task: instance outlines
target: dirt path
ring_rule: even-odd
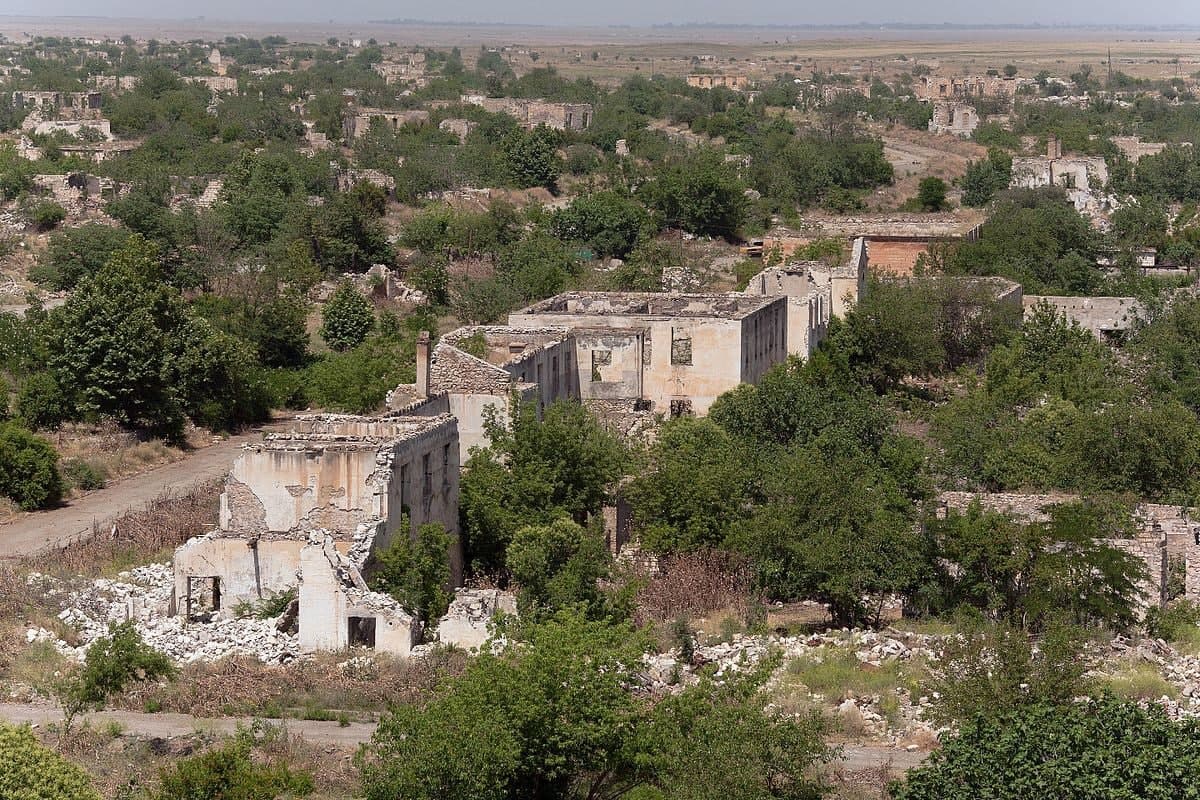
[[[181,459],[113,483],[104,488],[74,499],[57,508],[26,514],[0,527],[0,559],[28,556],[91,532],[94,524],[106,522],[133,508],[139,508],[167,490],[182,492],[201,482],[222,477],[226,475],[241,445],[261,439],[262,428],[231,437],[223,441],[197,450]]]
[[[248,717],[201,718],[183,714],[122,711],[104,711],[83,716],[76,725],[87,719],[94,728],[111,722],[121,725],[126,733],[139,736],[164,738],[189,735],[199,731],[226,734],[233,734],[239,725],[249,725],[255,719]],[[846,744],[841,746],[843,758],[833,764],[851,772],[863,771],[888,767],[898,775],[918,765],[929,755],[923,751],[911,752],[884,747]],[[375,731],[376,723],[351,723],[344,727],[335,721],[283,720],[289,734],[296,735],[311,743],[353,748],[368,741]],[[9,703],[0,705],[0,719],[15,724],[27,723],[39,726],[60,722],[63,716],[57,706]]]
[[[140,736],[165,738],[188,735],[198,732],[233,734],[239,725],[249,725],[255,719],[246,717],[202,718],[182,714],[166,713],[147,713],[124,711],[104,711],[86,715],[77,720],[77,725],[86,720],[95,728],[110,723],[118,723],[126,733]],[[313,743],[353,748],[369,740],[376,727],[374,723],[352,723],[343,727],[336,721],[286,720],[285,724],[288,732]],[[11,723],[44,726],[62,721],[62,711],[57,706],[24,704],[0,704],[0,719]]]

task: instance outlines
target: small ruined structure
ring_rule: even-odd
[[[346,142],[351,142],[369,132],[371,125],[377,121],[387,125],[394,131],[406,125],[421,125],[427,123],[430,118],[430,113],[426,110],[389,111],[381,109],[361,108],[351,113],[346,115],[343,121],[343,136]]]
[[[459,99],[463,104],[479,106],[490,113],[502,113],[514,117],[522,127],[529,129],[542,125],[558,130],[583,130],[589,127],[593,116],[593,108],[591,104],[583,103],[562,103],[516,98],[492,98],[481,95],[464,95]]]
[[[1105,158],[1097,156],[1063,156],[1061,140],[1052,134],[1048,139],[1046,156],[1018,157],[1013,158],[1013,174],[1011,183],[1012,187],[1033,188],[1056,186],[1085,193],[1102,190],[1109,180]]]
[[[82,139],[94,138],[105,141],[111,141],[115,138],[111,130],[111,122],[102,116],[99,111],[82,110],[71,113],[60,112],[55,118],[46,118],[41,110],[34,109],[23,121],[21,130],[28,134],[49,136],[61,132]]]
[[[1109,139],[1129,161],[1136,164],[1143,157],[1157,155],[1167,148],[1168,144],[1164,142],[1144,142],[1137,136],[1114,136]],[[1191,146],[1191,144],[1184,142],[1182,146]]]
[[[689,74],[686,79],[688,87],[704,89],[726,88],[736,91],[743,91],[749,88],[750,80],[748,76],[739,74],[719,74],[703,73],[701,74]]]
[[[457,421],[446,413],[422,417],[323,415],[299,417],[290,433],[267,433],[261,443],[247,445],[233,466],[221,498],[219,528],[176,549],[174,559],[174,611],[188,620],[207,619],[241,603],[253,603],[299,587],[300,648],[304,653],[362,643],[404,655],[421,638],[414,620],[389,597],[369,591],[365,582],[374,552],[387,548],[396,535],[406,535],[427,523],[439,523],[456,538],[449,556],[453,586],[462,583],[462,555],[457,541],[459,460]]]
[[[932,117],[928,125],[928,130],[933,133],[947,133],[966,138],[971,136],[980,123],[979,115],[974,107],[963,103],[955,102],[938,102],[934,104]]]
[[[186,82],[198,85],[204,85],[212,94],[225,93],[237,94],[238,89],[238,82],[235,77],[222,75],[216,76],[192,76],[184,78]]]
[[[956,212],[933,214],[868,214],[831,218],[805,218],[801,232],[779,230],[768,234],[763,241],[763,251],[786,259],[815,240],[827,238],[845,239],[853,247],[857,240],[864,239],[871,274],[875,276],[910,276],[919,260],[936,243],[978,240],[983,218],[981,214]]]
[[[1142,503],[1134,509],[1135,535],[1131,538],[1107,539],[1107,543],[1136,557],[1144,563],[1147,575],[1141,586],[1143,607],[1164,605],[1170,599],[1169,590],[1182,591],[1182,597],[1191,600],[1200,600],[1200,513],[1189,507]],[[984,509],[1007,513],[1024,522],[1041,522],[1049,519],[1047,508],[1053,505],[1077,501],[1078,497],[1065,494],[1031,494],[944,492],[938,497],[941,514],[948,509],[964,511],[975,501]]]
[[[1087,330],[1103,342],[1119,342],[1144,314],[1145,310],[1139,300],[1133,297],[1091,297],[1026,295],[1023,300],[1025,315],[1028,316],[1040,307],[1048,306],[1061,316]]]
[[[448,118],[442,120],[439,124],[439,129],[452,134],[458,138],[460,143],[465,142],[469,135],[478,125],[477,123],[467,119],[461,118]]]

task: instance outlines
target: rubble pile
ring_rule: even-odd
[[[63,610],[57,617],[78,632],[83,645],[76,648],[54,637],[54,646],[65,654],[82,660],[90,643],[106,634],[111,624],[132,620],[147,644],[180,663],[216,660],[228,655],[249,655],[267,663],[285,663],[299,657],[298,638],[277,629],[277,619],[219,617],[210,622],[186,622],[182,617],[170,615],[174,572],[169,564],[151,564],[120,573],[117,580],[98,579],[83,587],[72,590],[56,587],[54,579],[35,573],[27,578],[31,585],[40,584],[48,594],[60,597]],[[31,641],[53,639],[53,634],[40,628],[27,631],[27,640]]]

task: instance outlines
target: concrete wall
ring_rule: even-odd
[[[1102,339],[1129,330],[1144,311],[1138,299],[1130,297],[1086,297],[1026,295],[1023,299],[1026,318],[1042,303],[1050,306],[1061,315],[1085,328],[1098,338]]]
[[[254,533],[272,532],[281,533],[304,527],[311,528],[352,529],[358,521],[385,516],[374,484],[369,482],[376,470],[377,447],[352,444],[293,448],[255,445],[235,461],[220,503],[220,527],[224,530]]]
[[[297,573],[301,566],[300,552],[305,543],[300,539],[269,539],[249,540],[239,537],[209,536],[192,539],[175,550],[173,562],[174,569],[176,614],[187,614],[188,578],[220,578],[221,610],[225,612],[232,610],[240,602],[252,603],[296,586],[298,582]],[[338,545],[344,549],[350,547],[347,541]]]
[[[577,379],[582,400],[614,400],[641,399],[643,392],[643,360],[648,355],[645,350],[642,329],[609,329],[591,331],[583,330],[575,332]]]
[[[741,382],[757,384],[768,369],[785,361],[788,354],[787,331],[789,303],[785,300],[764,307],[743,318],[741,337],[742,361]]]
[[[302,579],[299,586],[299,627],[298,636],[302,653],[345,650],[350,644],[350,618],[374,619],[374,650],[403,657],[408,655],[421,638],[421,627],[412,617],[404,613],[390,598],[360,589],[347,581],[343,574],[352,568],[331,551],[331,544],[308,543],[300,553]]]

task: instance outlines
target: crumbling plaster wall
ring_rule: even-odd
[[[406,612],[390,597],[368,590],[355,564],[337,550],[331,537],[314,536],[300,551],[299,618],[300,650],[307,653],[344,650],[351,645],[350,624],[352,618],[374,620],[374,650],[402,657],[409,655],[413,647],[420,642],[422,631],[419,622]]]
[[[334,529],[352,529],[358,521],[385,516],[375,485],[368,481],[377,470],[377,449],[371,446],[331,444],[325,447],[252,445],[234,464],[220,503],[220,528],[249,533],[273,532],[280,533],[300,528],[328,527]]]
[[[1129,330],[1144,313],[1141,303],[1134,297],[1089,297],[1028,295],[1023,298],[1025,315],[1029,316],[1045,303],[1060,315],[1078,324],[1102,340],[1106,335]]]
[[[578,369],[576,378],[582,400],[635,400],[642,398],[643,386],[644,332],[640,329],[611,329],[576,330],[575,337]]]

